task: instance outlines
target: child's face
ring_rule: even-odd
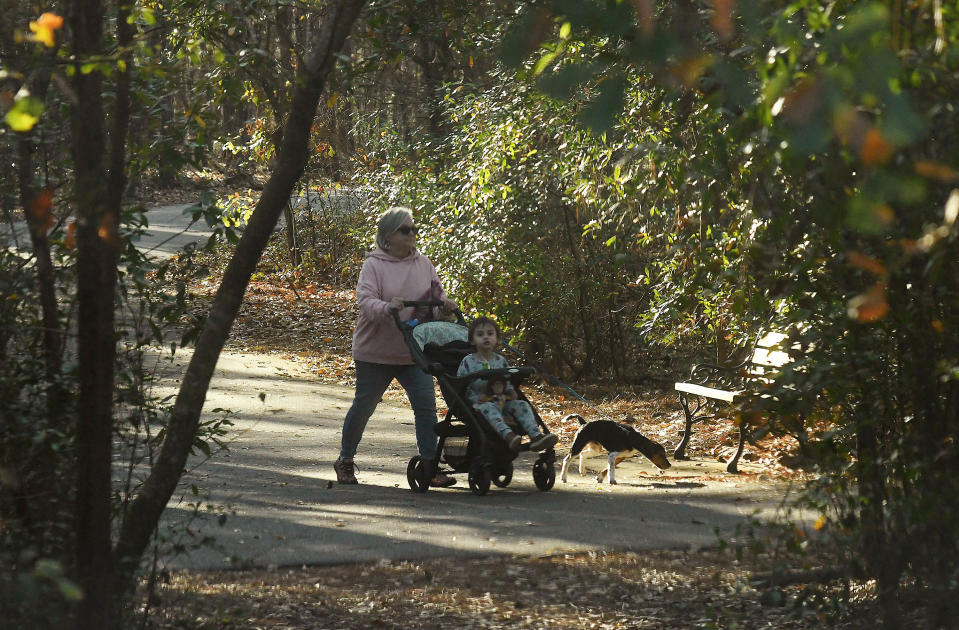
[[[492,351],[498,340],[495,327],[489,324],[480,324],[474,331],[472,341],[479,351]]]

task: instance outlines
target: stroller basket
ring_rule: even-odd
[[[449,459],[466,457],[468,452],[469,438],[465,436],[463,437],[453,437],[447,438],[445,442],[444,453],[445,457]]]

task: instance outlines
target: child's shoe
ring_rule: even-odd
[[[558,442],[558,435],[554,434],[541,434],[532,438],[529,444],[531,451],[540,452],[552,447]]]
[[[520,448],[522,440],[521,436],[511,431],[510,431],[502,437],[510,450],[514,453],[518,452]]]

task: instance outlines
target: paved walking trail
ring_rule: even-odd
[[[385,400],[374,414],[357,455],[359,486],[337,485],[331,465],[337,455],[342,419],[351,401],[352,388],[317,383],[300,364],[271,355],[224,353],[218,364],[205,409],[228,408],[235,411],[235,437],[228,452],[221,452],[185,476],[165,515],[164,526],[177,525],[185,545],[209,536],[215,541],[165,561],[172,568],[213,568],[289,566],[456,555],[520,554],[539,555],[583,550],[681,548],[716,545],[716,527],[729,537],[757,511],[771,515],[787,490],[780,482],[725,474],[721,462],[678,462],[663,476],[645,459],[633,458],[617,471],[618,486],[609,486],[572,470],[567,485],[558,480],[552,491],[540,492],[531,480],[532,454],[524,453],[517,457],[512,485],[481,497],[471,494],[464,475],[457,475],[458,486],[416,494],[409,489],[405,476],[407,462],[415,452],[411,410],[405,405]],[[194,483],[204,500],[231,508],[222,526],[213,514],[191,523]],[[166,369],[173,378],[181,374],[188,357],[182,350]],[[598,472],[606,459],[590,459],[590,469]],[[569,446],[560,443],[556,451],[563,454]],[[182,536],[186,523],[192,535]]]
[[[178,252],[185,246],[190,243],[202,244],[213,232],[202,219],[189,227],[189,217],[184,216],[183,211],[193,204],[178,204],[150,208],[146,214],[149,226],[146,233],[137,241],[139,249],[148,251],[151,256],[163,258],[169,258]]]

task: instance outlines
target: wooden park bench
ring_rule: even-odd
[[[777,370],[790,362],[790,356],[779,346],[787,335],[777,332],[769,332],[756,339],[747,358],[740,363],[730,366],[707,364],[693,365],[689,382],[676,382],[675,386],[685,417],[685,427],[681,434],[681,440],[674,452],[674,458],[678,460],[688,459],[684,453],[692,433],[692,425],[705,419],[716,417],[723,409],[738,402],[771,380]],[[729,473],[738,472],[738,463],[749,435],[748,425],[741,421],[738,446],[735,454],[726,466]]]

